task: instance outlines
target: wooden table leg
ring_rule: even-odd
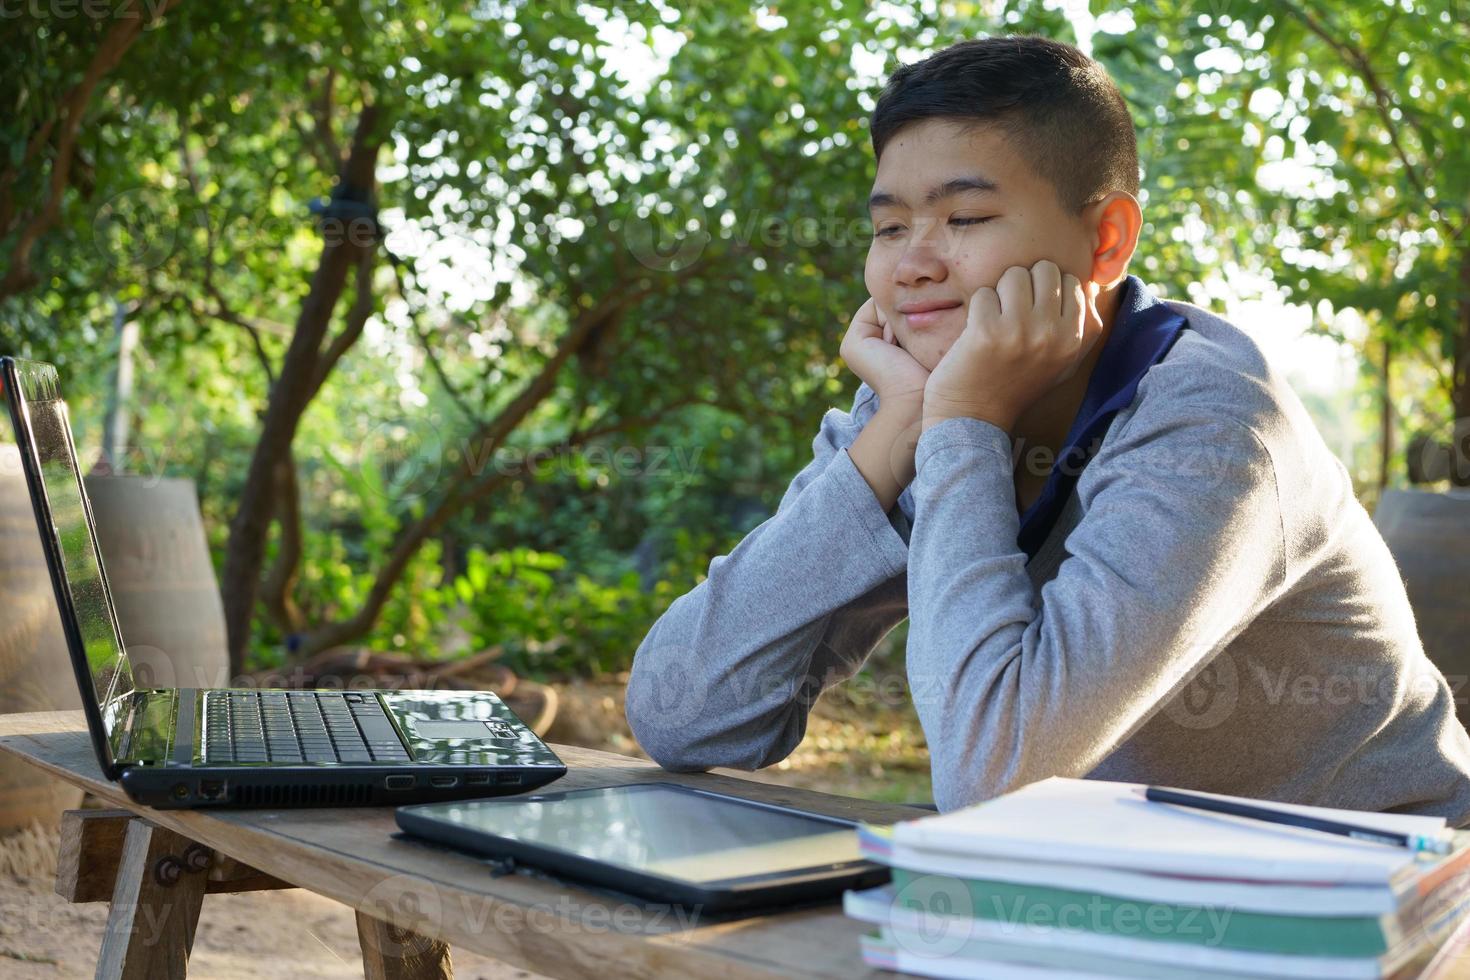
[[[185,851],[194,843],[180,835],[136,818],[128,822],[96,974],[98,980],[183,980],[206,887],[206,876],[185,867]]]
[[[56,891],[72,902],[112,901],[97,977],[150,980],[184,978],[204,894],[294,887],[168,830],[154,826],[126,810],[67,810],[63,815]],[[453,980],[448,944],[357,910],[356,917],[366,980]],[[426,918],[421,914],[399,921],[416,921]],[[398,898],[411,906],[412,896]]]
[[[65,810],[62,815],[55,891],[72,903],[110,902],[114,892],[128,826],[137,816],[132,811],[121,809]],[[264,874],[255,868],[191,841],[181,852],[186,871],[193,873],[204,870],[206,874],[205,894],[230,893],[296,887],[289,883]]]
[[[355,915],[363,957],[365,980],[452,980],[452,968],[449,948],[446,943],[391,924],[358,910]]]
[[[295,887],[138,817],[126,810],[68,810],[63,814],[56,891],[74,903],[112,900],[97,975],[100,980],[181,980],[185,975],[204,894]],[[453,980],[449,945],[358,910],[356,917],[366,980]],[[398,896],[394,912],[415,911],[413,896]],[[417,921],[426,918],[421,913],[405,921]]]

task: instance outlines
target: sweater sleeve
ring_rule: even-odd
[[[860,387],[851,412],[828,410],[813,443],[814,458],[795,476],[773,516],[748,533],[729,554],[713,558],[703,581],[674,601],[653,626],[635,654],[627,689],[626,715],[634,736],[652,759],[670,770],[694,771],[720,765],[752,770],[781,761],[799,744],[805,732],[808,710],[823,690],[854,675],[873,648],[907,615],[907,544],[898,527],[908,530],[897,504],[889,517],[847,453],[877,397],[865,384]]]
[[[1275,598],[1284,576],[1284,539],[1274,469],[1268,452],[1248,425],[1216,416],[1133,423],[1083,471],[1077,490],[1090,505],[1065,542],[1067,556],[1038,594],[1026,571],[1027,556],[1019,548],[1009,436],[991,423],[971,418],[951,418],[924,431],[916,450],[915,515],[910,543],[908,670],[911,692],[930,749],[936,802],[945,812],[1053,775],[1083,777],[1160,709]]]

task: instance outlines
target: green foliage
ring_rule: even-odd
[[[247,5],[185,3],[139,39],[86,111],[76,172],[56,225],[36,246],[39,287],[0,304],[0,347],[60,364],[84,445],[96,444],[118,308],[142,326],[131,469],[194,477],[218,561],[270,389],[247,322],[271,365],[284,356],[322,245],[307,203],[333,192],[336,160],[365,104],[379,106],[388,138],[379,161],[379,202],[390,248],[406,260],[402,288],[386,264],[376,270],[371,325],[314,399],[295,441],[305,555],[293,597],[310,625],[353,615],[406,528],[487,466],[475,429],[524,390],[567,325],[591,308],[607,312],[594,344],[563,368],[552,393],[500,448],[522,453],[610,423],[622,427],[506,482],[451,516],[414,555],[365,643],[373,648],[452,656],[502,642],[514,667],[538,674],[621,669],[656,616],[776,506],[827,407],[849,405],[857,382],[836,358],[847,317],[864,299],[865,207],[873,167],[865,123],[882,79],[893,67],[958,38],[1012,30],[1075,39],[1055,3],[945,4],[878,10],[859,0],[779,5],[713,0],[686,3],[267,2]],[[1128,96],[1140,133],[1147,217],[1134,269],[1173,296],[1190,297],[1201,279],[1240,268],[1266,271],[1296,296],[1366,310],[1373,333],[1442,366],[1453,352],[1456,281],[1470,182],[1464,24],[1444,2],[1323,7],[1228,0],[1164,0],[1152,5],[1106,5],[1093,47]],[[0,138],[11,161],[84,69],[106,24],[25,12],[4,24],[11,63],[0,72]],[[1303,146],[1319,157],[1317,190],[1284,189],[1261,176]],[[287,659],[291,638],[261,618],[254,639],[260,665]],[[1384,112],[1349,51],[1361,52],[1386,87],[1391,112]],[[854,69],[853,52],[882,63],[877,77]],[[41,185],[29,171],[16,193],[35,196]],[[1422,403],[1443,411],[1445,389]]]
[[[552,574],[566,571],[566,561],[562,556],[517,548],[490,554],[475,548],[469,551],[466,570],[451,583],[454,597],[466,611],[459,625],[470,634],[472,650],[501,645],[506,650],[502,660],[521,673],[537,676],[609,672],[627,668],[650,622],[670,599],[668,582],[648,595],[640,592],[637,572],[629,570],[612,584],[600,584],[584,574]]]
[[[1333,332],[1333,313],[1351,307],[1363,312],[1370,328],[1366,356],[1382,356],[1377,346],[1388,342],[1399,354],[1420,351],[1446,365],[1452,364],[1463,311],[1470,302],[1463,285],[1470,266],[1464,235],[1470,220],[1470,143],[1463,134],[1470,115],[1470,79],[1463,68],[1470,48],[1470,23],[1449,1],[1334,5],[1303,2],[1259,3],[1248,0],[1168,0],[1146,5],[1110,5],[1136,21],[1136,30],[1109,40],[1107,47],[1133,67],[1128,81],[1153,77],[1152,120],[1145,114],[1150,180],[1169,193],[1150,200],[1151,210],[1171,209],[1176,229],[1197,217],[1203,238],[1188,235],[1181,242],[1211,266],[1232,265],[1264,271],[1294,300],[1313,305],[1321,332]],[[1423,403],[1443,406],[1452,386],[1452,373],[1444,370]]]

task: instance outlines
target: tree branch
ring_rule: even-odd
[[[336,68],[329,67],[318,92],[316,100],[310,105],[315,124],[314,134],[324,154],[335,165],[327,172],[336,173],[342,166],[342,152],[335,136],[333,120],[334,112],[334,88],[336,77]]]
[[[375,265],[375,254],[367,249],[362,249],[354,274],[355,290],[355,300],[345,319],[342,329],[330,342],[318,359],[317,369],[310,383],[308,402],[314,397],[341,358],[359,339],[367,321],[375,310],[375,300],[372,290],[372,275]]]
[[[1286,0],[1282,0],[1282,6],[1294,16],[1360,74],[1373,93],[1376,108],[1389,137],[1391,145],[1404,168],[1406,176],[1421,198],[1428,203],[1432,199],[1418,170],[1410,160],[1401,140],[1398,126],[1392,116],[1392,110],[1396,108],[1392,97],[1384,86],[1365,55],[1353,45],[1334,36],[1324,23],[1305,10]],[[1422,132],[1406,112],[1400,108],[1401,114],[1418,133],[1422,145],[1428,145]],[[1448,217],[1444,215],[1444,224],[1449,228]]]
[[[474,426],[480,427],[486,424],[484,419],[470,406],[459,388],[451,382],[426,331],[420,321],[419,313],[409,295],[403,272],[405,264],[412,269],[412,263],[388,251],[388,256],[394,275],[398,293],[408,307],[408,316],[429,363],[441,385],[464,417]],[[418,275],[414,272],[415,282]]]
[[[41,127],[30,142],[19,166],[0,175],[0,213],[7,219],[0,227],[0,235],[7,235],[21,226],[0,285],[0,298],[15,294],[31,287],[38,280],[29,263],[34,244],[58,219],[65,189],[68,185],[75,153],[77,136],[85,112],[100,81],[114,69],[155,16],[162,17],[181,0],[158,0],[157,5],[127,0],[119,10],[81,79],[64,97],[59,114]],[[10,189],[25,166],[34,160],[58,123],[56,143],[46,193],[39,208],[16,219]]]
[[[303,549],[303,533],[298,480],[294,455],[289,451],[277,465],[276,479],[277,505],[277,525],[280,530],[279,545],[275,561],[262,580],[260,590],[262,602],[277,628],[287,635],[298,633],[305,627],[305,618],[293,596]]]
[[[401,533],[386,562],[380,567],[362,607],[349,618],[320,626],[300,636],[296,656],[305,657],[359,638],[371,630],[408,563],[427,539],[440,531],[454,515],[512,479],[532,469],[538,454],[534,451],[510,467],[496,467],[471,481],[461,483],[446,495],[422,517]],[[632,419],[624,419],[596,430],[590,430],[567,440],[556,448],[566,451],[595,437],[656,421],[693,400],[683,399],[670,404],[656,413]]]
[[[203,210],[206,235],[204,271],[202,284],[204,291],[216,302],[216,309],[201,311],[206,315],[234,325],[244,330],[251,340],[256,357],[264,372],[269,386],[274,384],[275,372],[256,325],[233,311],[215,282],[215,235],[213,221],[206,206]],[[203,205],[202,192],[195,165],[187,143],[191,125],[183,110],[178,113],[179,149],[182,170],[195,200]]]
[[[217,304],[213,309],[191,305],[191,310],[196,317],[216,319],[244,330],[251,341],[254,354],[266,377],[268,386],[273,386],[276,379],[274,369],[262,341],[259,331],[249,320],[236,314],[225,305],[222,297],[214,286],[206,283],[205,287]]]
[[[578,352],[599,329],[609,332],[615,331],[619,319],[618,314],[629,304],[650,290],[644,289],[621,296],[615,291],[579,315],[559,341],[557,348],[523,390],[492,419],[482,425],[471,435],[469,442],[482,444],[490,453],[498,448],[528,414],[548,396],[563,365]],[[467,470],[471,462],[466,458],[463,464]]]

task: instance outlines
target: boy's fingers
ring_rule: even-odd
[[[968,321],[972,324],[994,324],[999,320],[1002,312],[1001,300],[997,290],[989,287],[980,287],[972,296],[969,310]]]
[[[1080,281],[1074,276],[1067,274],[1063,279],[1061,288],[1062,310],[1062,321],[1069,326],[1075,326],[1079,333],[1085,332],[1086,324],[1083,314],[1085,299]]]
[[[1011,266],[1002,275],[995,289],[999,297],[1001,306],[1004,311],[1013,315],[1022,315],[1033,307],[1033,296],[1030,270],[1023,266]]]
[[[1063,285],[1060,270],[1054,262],[1043,259],[1031,267],[1031,276],[1035,308],[1048,312],[1060,309],[1062,298]]]
[[[890,325],[885,323],[883,327],[883,339],[885,343],[893,343],[893,337]]]

